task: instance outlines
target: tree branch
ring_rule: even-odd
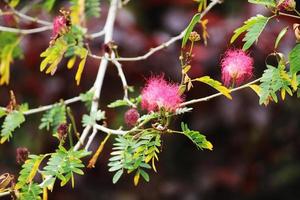
[[[52,30],[52,25],[50,26],[45,26],[37,28],[31,29],[20,29],[8,27],[2,26],[0,26],[0,31],[9,32],[22,34],[26,35],[27,34],[32,34],[41,32],[49,30]]]
[[[93,102],[92,102],[90,114],[91,112],[91,114],[97,111],[99,106],[99,101],[102,88],[103,84],[103,82],[107,67],[108,63],[108,59],[106,57],[110,57],[109,56],[106,52],[105,58],[101,59],[96,79],[93,86],[94,90]],[[110,8],[109,9],[107,19],[104,28],[106,30],[105,33],[104,43],[107,43],[111,41],[113,36],[114,24],[117,12],[118,6],[120,2],[119,0],[111,0]],[[85,128],[83,133],[88,133],[86,134],[82,134],[79,141],[78,142],[75,147],[74,150],[78,150],[80,147],[80,143],[84,142],[86,138],[90,129],[91,128]]]
[[[11,11],[17,16],[22,19],[29,21],[35,22],[46,26],[52,26],[52,22],[50,22],[43,20],[36,18],[38,17],[33,17],[26,15],[21,12],[14,9]]]
[[[205,97],[197,99],[195,99],[181,103],[181,105],[179,106],[183,107],[188,105],[197,103],[201,102],[208,101],[216,97],[224,95],[221,93],[217,93],[206,97]],[[257,79],[253,81],[238,87],[230,90],[231,92],[231,93],[248,87],[253,84],[258,82],[262,79],[260,78]]]

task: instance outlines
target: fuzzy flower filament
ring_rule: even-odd
[[[141,95],[142,99],[141,104],[142,108],[148,111],[148,112],[152,111],[156,111],[162,108],[166,110],[167,111],[173,112],[178,108],[180,107],[180,103],[184,102],[183,101],[183,97],[180,94],[179,89],[179,85],[177,84],[173,84],[168,82],[161,76],[157,77],[153,77],[151,78],[147,81],[145,86],[142,91]]]
[[[295,10],[296,4],[295,0],[283,0],[280,4],[280,0],[279,2],[278,9],[281,10],[291,11]]]
[[[248,55],[247,53],[240,49],[235,49],[237,50],[228,50],[221,61],[221,65],[222,77],[223,82],[226,86],[235,85],[239,85],[243,82],[251,78],[253,74],[253,58]]]
[[[65,17],[63,16],[58,16],[54,18],[53,24],[53,28],[52,37],[54,38],[58,37],[61,32],[63,32],[67,25],[66,26],[67,21]]]

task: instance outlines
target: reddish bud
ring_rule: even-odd
[[[68,125],[65,123],[61,124],[60,124],[57,129],[58,137],[60,141],[64,141],[66,139],[68,131]]]
[[[28,149],[24,147],[20,147],[16,149],[16,161],[18,164],[22,164],[27,160],[29,153]]]
[[[140,115],[136,109],[134,108],[127,110],[124,115],[125,123],[130,126],[134,126],[137,122],[138,118],[139,120]]]
[[[53,38],[57,38],[61,32],[63,32],[66,27],[67,27],[66,22],[67,24],[67,21],[65,17],[66,16],[57,16],[59,17],[55,17],[53,23],[53,29],[52,36]]]

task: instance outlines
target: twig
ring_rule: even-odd
[[[33,17],[26,15],[21,12],[14,9],[11,11],[16,15],[22,19],[34,22],[47,26],[51,26],[52,24],[53,23],[43,20],[39,19],[35,17]]]
[[[0,31],[9,32],[15,33],[26,34],[32,34],[41,32],[45,31],[50,30],[54,27],[50,26],[45,26],[37,28],[31,29],[20,29],[8,27],[2,26],[0,26]]]
[[[76,144],[74,148],[74,151],[77,151],[84,143],[85,139],[89,133],[92,127],[90,126],[86,126],[83,131],[80,137],[78,142]]]
[[[94,38],[100,37],[105,35],[105,27],[104,29],[98,32],[88,35],[87,38],[92,39],[96,39]]]
[[[3,197],[11,194],[11,191],[8,191],[4,192],[0,192],[0,197]]]
[[[99,68],[96,79],[93,86],[94,90],[93,103],[92,101],[91,110],[91,114],[97,111],[98,109],[99,104],[99,100],[102,88],[103,82],[107,67],[108,63],[108,59],[104,58],[103,58],[100,63]],[[107,18],[104,28],[105,26],[105,35],[104,42],[107,43],[111,41],[113,36],[114,24],[117,12],[118,6],[120,2],[119,0],[111,0],[110,8],[109,9]],[[85,140],[91,127],[89,128],[85,128],[85,131],[81,136],[79,141],[78,142],[75,146],[74,150],[78,150],[80,147],[80,143],[83,143]],[[108,54],[105,55],[108,57]]]
[[[166,48],[177,41],[182,39],[184,37],[186,30],[186,29],[183,31],[178,35],[174,37],[173,37],[166,42],[165,42],[158,46],[154,48],[152,48],[145,54],[141,56],[133,57],[121,57],[114,59],[117,61],[137,61],[144,60],[148,58],[155,53],[165,48]],[[201,14],[200,19],[201,19],[217,4],[222,2],[219,0],[213,0]],[[104,55],[105,56],[99,56],[91,54],[89,56],[96,59],[102,59],[104,58],[109,60],[112,61],[112,59],[108,58]]]
[[[128,133],[129,131],[118,130],[110,129],[101,125],[95,124],[97,125],[94,125],[95,128],[99,130],[108,134],[120,135],[124,135]]]
[[[285,16],[293,18],[300,19],[300,16],[298,16],[286,13],[280,12],[279,11],[278,15]]]
[[[94,127],[91,135],[90,135],[87,143],[85,147],[85,150],[88,150],[93,140],[97,133],[97,129],[95,128]]]
[[[224,95],[221,93],[218,93],[205,97],[197,99],[195,99],[181,103],[180,107],[181,106],[182,107],[192,104],[201,102],[208,101],[216,97]],[[253,84],[258,82],[262,79],[260,78],[257,79],[253,81],[238,87],[230,90],[231,92],[231,93],[248,87]]]

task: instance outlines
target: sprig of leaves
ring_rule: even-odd
[[[199,149],[207,149],[211,150],[213,149],[213,145],[205,138],[207,137],[203,135],[198,131],[190,130],[186,124],[182,122],[181,124],[181,128],[183,132],[183,134],[189,138]]]
[[[141,175],[145,181],[149,182],[149,176],[145,169],[151,169],[151,166],[148,164],[151,160],[153,170],[156,171],[155,163],[158,159],[158,153],[160,152],[159,148],[161,144],[160,135],[155,132],[143,132],[141,136],[137,138],[130,136],[120,136],[116,138],[116,142],[114,144],[113,150],[111,154],[113,156],[109,160],[108,166],[110,167],[108,171],[116,173],[113,177],[113,183],[116,183],[121,177],[125,170],[129,173],[135,172],[134,181],[134,185],[138,185]]]
[[[272,7],[276,7],[276,1],[274,0],[248,0],[249,3],[258,4]]]
[[[233,35],[230,41],[230,43],[233,43],[242,33],[246,32],[246,34],[243,40],[245,43],[243,46],[243,50],[246,50],[250,48],[253,44],[253,43],[257,41],[260,35],[269,21],[270,17],[269,18],[259,14],[258,16],[252,17],[246,21],[245,21],[243,26],[235,30]]]
[[[56,104],[53,108],[44,113],[41,119],[41,122],[39,126],[39,129],[45,129],[48,131],[49,131],[51,127],[53,133],[55,137],[56,135],[58,126],[63,123],[65,123],[67,122],[66,111],[66,106],[63,104]]]

